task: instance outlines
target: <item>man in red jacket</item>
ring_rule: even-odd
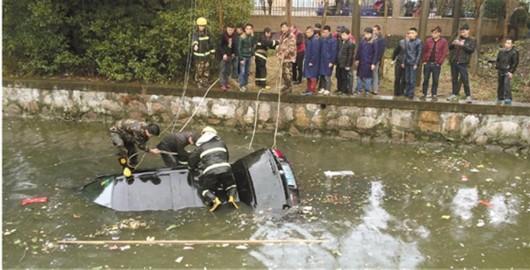
[[[446,39],[440,36],[442,31],[440,27],[436,26],[435,28],[431,30],[431,37],[427,38],[424,43],[423,48],[423,53],[422,58],[424,79],[423,84],[423,94],[420,99],[425,99],[427,95],[428,87],[430,77],[432,73],[432,87],[431,92],[432,96],[432,100],[437,100],[437,91],[440,74],[441,70],[441,66],[445,60],[447,56],[448,52],[448,44]]]

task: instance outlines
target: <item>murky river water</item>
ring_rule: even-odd
[[[459,149],[443,144],[433,146],[376,144],[317,138],[280,137],[277,145],[291,160],[300,186],[305,212],[293,210],[288,213],[253,212],[248,206],[239,210],[223,207],[213,216],[205,209],[132,213],[117,212],[91,203],[71,187],[79,186],[91,180],[95,174],[118,170],[106,126],[102,124],[43,122],[3,119],[3,268],[151,268],[324,268],[392,268],[507,267],[530,268],[530,162],[528,156],[503,153]],[[142,246],[131,245],[114,251],[108,246],[59,246],[54,241],[65,239],[109,240],[118,236],[120,240],[171,239],[329,239],[323,244],[248,245]],[[221,136],[228,144],[233,160],[252,151],[247,148],[250,139],[249,134],[221,132]],[[260,134],[255,138],[254,149],[271,146],[273,137],[269,134]],[[20,201],[31,196],[48,196],[49,202],[22,206]],[[352,170],[356,175],[328,178],[323,174],[327,171]],[[143,167],[162,166],[161,158],[149,155],[142,163]],[[140,226],[134,229],[130,225],[131,219]],[[121,225],[119,232],[111,227]]]

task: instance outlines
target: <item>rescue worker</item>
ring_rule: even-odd
[[[196,23],[198,27],[197,31],[193,34],[192,43],[193,54],[195,63],[195,80],[199,89],[200,89],[208,85],[210,65],[210,59],[214,57],[215,49],[212,38],[211,39],[206,27],[207,25],[207,20],[202,17],[197,19]]]
[[[123,175],[127,177],[131,176],[132,170],[137,164],[137,152],[136,147],[150,154],[157,154],[160,152],[156,149],[149,149],[147,142],[153,135],[158,136],[160,132],[159,125],[152,123],[148,123],[141,121],[130,119],[117,121],[110,129],[112,143],[117,147],[117,154],[119,157],[119,162],[123,169]]]
[[[160,153],[164,162],[167,167],[174,168],[180,165],[187,165],[190,153],[184,148],[189,145],[194,145],[197,140],[199,139],[200,135],[195,132],[183,131],[185,132],[181,132],[170,134],[165,136],[157,146],[157,150],[161,150]]]
[[[270,89],[270,86],[267,85],[267,66],[266,68],[267,60],[267,49],[274,49],[278,45],[277,41],[272,39],[272,32],[269,27],[265,27],[262,35],[258,39],[256,45],[255,59],[256,63],[255,84],[266,89]]]
[[[228,200],[237,210],[238,206],[235,200],[236,188],[236,184],[230,163],[228,162],[229,158],[229,153],[224,142],[220,140],[216,130],[210,127],[206,127],[201,131],[201,136],[196,143],[196,148],[191,154],[189,158],[188,164],[191,169],[202,168],[202,172],[200,176],[200,193],[205,203],[210,206],[209,212],[215,211],[221,204],[221,202],[217,195],[212,192],[220,186],[225,190],[228,196]]]

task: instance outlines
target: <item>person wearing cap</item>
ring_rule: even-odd
[[[171,168],[175,168],[179,165],[187,165],[190,153],[184,148],[189,145],[194,145],[201,135],[195,132],[186,131],[175,133],[164,136],[160,142],[157,147],[166,166]]]
[[[441,70],[441,67],[445,60],[447,56],[448,52],[448,44],[446,39],[441,36],[441,27],[437,26],[431,30],[431,36],[426,39],[423,46],[423,53],[422,58],[424,79],[423,82],[422,94],[421,98],[424,99],[427,97],[429,82],[432,73],[432,83],[431,94],[432,100],[437,100],[437,92]]]
[[[197,88],[201,89],[209,84],[210,58],[214,57],[215,49],[213,42],[214,41],[210,38],[210,34],[207,30],[207,20],[202,17],[197,19],[196,23],[198,27],[194,33],[192,38],[192,42],[193,58],[195,62],[195,80],[197,84]]]
[[[475,38],[471,37],[469,33],[469,25],[466,23],[459,28],[459,35],[449,46],[449,50],[453,52],[452,58],[450,59],[451,67],[452,89],[452,94],[446,99],[449,101],[457,101],[460,90],[459,83],[459,78],[460,76],[464,86],[464,90],[466,97],[466,102],[471,104],[472,100],[470,89],[468,68],[472,53],[476,50],[476,42]]]
[[[375,69],[375,65],[377,61],[376,57],[378,53],[377,50],[378,49],[372,37],[373,31],[372,27],[368,27],[364,29],[364,37],[361,39],[360,44],[355,57],[355,65],[357,69],[357,79],[356,94],[361,94],[362,90],[363,82],[364,84],[364,97],[370,91],[372,80],[373,73]]]
[[[319,93],[325,95],[329,95],[331,88],[331,78],[333,70],[334,65],[336,61],[337,53],[337,40],[331,36],[331,28],[329,25],[325,25],[321,31],[322,36],[320,40],[320,56],[319,75],[323,77],[325,82],[324,87],[320,89]]]
[[[377,51],[375,68],[373,74],[372,87],[373,89],[371,93],[374,95],[378,95],[379,85],[379,77],[381,62],[383,59],[386,47],[386,42],[384,37],[381,32],[381,27],[378,25],[374,25],[372,29],[373,31],[373,37],[375,44],[377,47]]]
[[[266,89],[270,89],[270,86],[267,85],[267,49],[275,49],[278,44],[278,41],[272,39],[272,31],[269,27],[265,27],[262,35],[257,39],[255,57],[256,61],[255,84]]]
[[[205,203],[210,206],[210,212],[215,211],[221,204],[219,197],[214,193],[220,186],[227,194],[228,200],[237,210],[238,206],[235,200],[237,189],[235,180],[229,160],[229,153],[225,144],[218,135],[216,130],[207,126],[202,130],[201,135],[195,144],[197,146],[189,156],[188,165],[191,169],[196,169],[201,168],[202,172],[199,178],[201,185],[199,191]]]
[[[132,119],[118,120],[109,130],[111,134],[111,140],[113,145],[117,147],[117,153],[119,162],[123,169],[123,175],[127,177],[131,176],[132,171],[137,165],[137,152],[136,147],[150,154],[159,154],[158,149],[149,149],[146,142],[153,136],[158,136],[160,132],[160,129],[158,125],[153,123],[148,123]]]
[[[421,40],[417,38],[418,33],[416,27],[411,27],[408,32],[408,39],[405,43],[405,55],[404,62],[401,66],[405,68],[405,83],[406,81],[405,94],[407,99],[412,100],[414,96],[416,84],[416,71],[419,65],[421,60],[422,50],[423,49]]]

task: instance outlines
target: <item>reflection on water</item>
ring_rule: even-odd
[[[426,147],[418,145],[361,144],[357,142],[317,138],[279,137],[278,146],[292,162],[304,205],[287,213],[256,212],[244,205],[237,211],[223,206],[214,216],[204,209],[133,213],[116,212],[94,204],[69,187],[77,187],[89,181],[98,173],[116,172],[118,167],[105,125],[97,124],[23,121],[5,119],[3,130],[3,268],[72,268],[76,267],[145,268],[312,268],[330,269],[341,268],[417,268],[526,267],[530,265],[528,229],[530,225],[530,163],[527,156],[516,157],[510,154],[456,149],[452,146],[443,144]],[[187,248],[180,246],[132,246],[122,251],[110,251],[108,246],[57,246],[55,241],[67,238],[108,240],[118,236],[120,240],[167,239],[327,239],[325,244],[247,245],[210,245]],[[253,151],[247,147],[250,135],[244,133],[219,132],[229,147],[232,161]],[[146,226],[135,230],[120,229],[113,235],[101,231],[130,218],[145,222]],[[21,199],[35,196],[48,196],[49,203],[20,206]],[[271,146],[271,134],[257,134],[254,144],[256,149]],[[146,156],[142,168],[163,166],[160,157]],[[324,171],[352,170],[356,175],[326,177]]]

